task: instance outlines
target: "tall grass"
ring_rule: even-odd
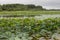
[[[1,11],[0,14],[0,16],[5,15],[12,15],[19,16],[17,15],[21,16],[21,15],[25,16],[28,15],[26,16],[32,15],[36,15],[47,14],[60,14],[60,11]]]

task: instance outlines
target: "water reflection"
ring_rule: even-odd
[[[60,16],[60,14],[52,14],[54,15],[50,14],[41,14],[43,15],[33,16],[27,16],[19,17],[21,16],[17,17],[5,17],[1,16],[0,18],[2,18],[6,19],[7,18],[9,19],[12,18],[10,19],[14,18],[18,18],[23,19],[28,18],[32,18],[36,19],[41,20],[49,18],[59,18]]]

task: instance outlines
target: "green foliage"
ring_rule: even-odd
[[[35,39],[38,40],[37,38],[44,37],[47,38],[48,37],[50,38],[54,33],[57,33],[58,30],[59,30],[60,27],[60,18],[53,18],[52,20],[51,18],[45,19],[44,20],[29,19],[29,18],[26,18],[26,19],[17,19],[17,18],[15,19],[13,18],[13,19],[0,19],[0,39],[3,39],[4,38],[4,39],[8,39],[12,37],[14,37],[19,39],[19,37],[18,36],[20,36],[22,33],[23,37],[25,39],[26,37],[32,37],[32,40],[35,40]],[[28,40],[28,38],[26,40]],[[24,34],[24,33],[26,33]],[[26,34],[26,35],[25,34]],[[28,34],[28,35],[27,34]],[[21,37],[20,37],[21,38]],[[13,40],[14,40],[14,39]]]
[[[0,11],[2,11],[2,6],[0,4]]]
[[[28,17],[32,17],[39,16],[46,14],[50,14],[49,15],[55,14],[53,15],[58,14],[59,16],[60,12],[60,11],[0,11],[0,16],[3,17],[26,17],[24,16]]]
[[[32,10],[43,10],[42,6],[36,6],[31,4],[27,5],[21,4],[2,4],[4,5],[0,5],[0,10],[5,11],[21,11]]]

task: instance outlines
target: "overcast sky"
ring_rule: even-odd
[[[16,3],[27,4],[31,4],[40,5],[44,7],[45,8],[50,9],[54,8],[52,9],[60,9],[60,0],[0,0],[0,4],[7,4]]]

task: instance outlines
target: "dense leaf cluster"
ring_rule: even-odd
[[[32,10],[43,10],[43,7],[41,6],[36,6],[32,4],[27,5],[21,4],[2,4],[4,5],[0,5],[0,11],[21,11]]]
[[[50,37],[52,34],[57,33],[57,32],[60,28],[60,18],[51,19],[51,18],[46,19],[42,20],[38,20],[26,18],[27,19],[0,19],[0,39],[2,34],[3,35],[5,34],[5,37],[6,36],[10,35],[9,34],[13,34],[16,35],[22,32],[25,33],[26,33],[30,36],[34,38],[31,40],[36,40],[34,39],[39,40],[34,37],[40,38],[38,37]],[[8,34],[9,35],[7,35],[4,33],[8,33]],[[8,37],[13,36],[11,35]]]

